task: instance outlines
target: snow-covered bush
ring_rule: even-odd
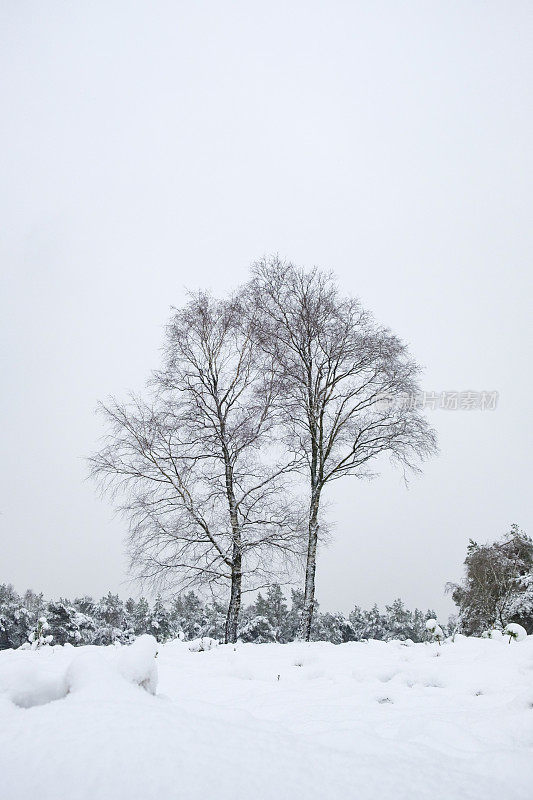
[[[213,649],[218,646],[219,642],[213,638],[207,637],[204,637],[197,639],[190,642],[188,647],[189,651],[194,652],[202,652]]]
[[[45,617],[41,617],[37,620],[37,624],[35,630],[31,631],[28,638],[31,650],[36,650],[43,646],[51,644],[53,640],[53,635],[46,632],[50,629],[50,627]]]
[[[242,628],[239,634],[239,639],[244,642],[267,643],[276,641],[276,634],[268,619],[264,616],[256,616]]]
[[[21,598],[10,584],[0,584],[0,649],[17,648],[28,641],[30,632],[34,629],[38,615],[33,608],[28,608],[24,602],[25,598]]]
[[[157,641],[153,636],[145,634],[139,637],[130,645],[121,649],[118,658],[118,668],[123,677],[130,682],[140,686],[151,694],[156,694],[158,675],[156,658],[157,654]]]
[[[427,631],[431,637],[432,641],[436,641],[440,644],[444,638],[444,634],[443,630],[438,623],[436,619],[431,618],[426,621],[425,627]]]
[[[327,613],[317,613],[313,621],[311,637],[313,641],[328,641],[335,644],[339,644],[355,640],[355,631],[350,621],[345,618],[343,614],[339,612],[333,613],[325,612]]]
[[[525,640],[527,633],[524,627],[516,623],[509,623],[505,628],[503,632],[504,636],[509,636],[509,643],[511,640],[520,641]]]
[[[65,601],[49,602],[47,608],[47,621],[49,626],[49,630],[55,644],[64,644],[68,643],[73,645],[86,644],[92,643],[96,626],[94,620],[89,616],[79,611],[72,605]]]
[[[519,576],[516,581],[516,592],[511,603],[509,611],[509,618],[517,620],[531,631],[533,618],[533,570],[527,573]]]
[[[500,641],[503,639],[503,634],[501,630],[496,628],[494,628],[484,632],[482,635],[482,638],[488,638],[493,640]]]
[[[479,635],[497,622],[503,625],[508,622],[521,623],[528,631],[533,632],[533,541],[514,523],[509,532],[491,544],[481,545],[471,539],[468,546],[465,563],[465,576],[460,584],[448,584],[447,588],[458,608],[462,631],[468,635]]]

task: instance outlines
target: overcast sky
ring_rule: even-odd
[[[249,263],[274,251],[295,263],[335,270],[342,286],[409,343],[414,356],[426,367],[422,385],[428,390],[498,390],[496,411],[428,411],[439,436],[441,453],[406,490],[401,475],[389,468],[372,484],[347,478],[328,493],[336,538],[319,559],[317,589],[322,608],[332,610],[403,600],[447,615],[453,604],[442,594],[445,581],[459,578],[469,536],[482,541],[502,535],[514,521],[531,533],[531,334],[533,4],[529,2],[241,2],[77,2],[5,0],[0,5],[1,154],[2,496],[0,504],[0,580],[58,595],[129,593],[123,550],[124,524],[87,478],[85,456],[95,450],[101,429],[94,413],[97,400],[139,389],[155,366],[169,307],[183,302],[185,288],[209,287],[221,294],[246,278]]]

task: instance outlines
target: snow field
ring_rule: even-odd
[[[325,643],[276,645],[238,644],[191,652],[190,643],[176,641],[158,646],[151,637],[142,637],[130,647],[50,647],[35,651],[0,651],[0,767],[3,799],[28,800],[33,797],[75,800],[174,800],[319,798],[329,800],[436,800],[530,800],[533,781],[533,637],[516,641],[456,637],[455,642],[408,645],[397,642],[361,642],[335,646]]]

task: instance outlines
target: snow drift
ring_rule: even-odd
[[[157,687],[157,666],[155,660],[157,652],[157,643],[154,637],[144,634],[131,645],[121,648],[107,648],[89,647],[76,649],[68,646],[52,648],[48,647],[35,651],[21,650],[5,652],[0,662],[0,694],[17,706],[27,708],[48,703],[65,697],[69,693],[92,687],[100,689],[125,681],[139,686],[154,695]],[[61,651],[72,655],[72,662],[64,669],[64,659],[56,655]]]
[[[458,635],[454,642],[415,644],[370,641],[346,644],[306,643],[223,646],[191,653],[187,642],[171,642],[158,647],[145,636],[130,647],[48,647],[38,651],[5,651],[0,653],[0,763],[3,796],[10,800],[59,800],[162,800],[246,800],[292,800],[301,796],[316,800],[530,800],[533,775],[533,636],[510,644],[507,638],[468,639]]]

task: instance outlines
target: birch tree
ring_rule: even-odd
[[[256,319],[243,315],[238,297],[223,303],[199,293],[183,308],[175,311],[166,330],[163,366],[150,380],[151,402],[132,397],[125,405],[114,401],[100,407],[110,430],[102,448],[92,459],[92,468],[103,487],[121,496],[121,508],[130,520],[129,547],[132,569],[142,580],[155,586],[185,589],[200,585],[229,593],[225,633],[226,642],[236,641],[242,593],[267,585],[289,565],[301,546],[298,504],[291,500],[286,479],[292,464],[280,461],[273,442],[276,424],[275,411],[280,382],[269,355],[261,349],[252,333]]]
[[[332,276],[316,269],[308,272],[274,258],[260,262],[253,268],[254,276],[249,286],[248,305],[259,322],[255,327],[258,344],[275,364],[279,375],[280,393],[277,399],[284,426],[286,445],[298,460],[308,482],[307,547],[303,610],[299,632],[301,638],[309,640],[314,606],[316,565],[321,501],[326,485],[345,476],[374,477],[378,457],[385,455],[405,469],[417,471],[419,462],[436,450],[435,435],[420,411],[410,401],[417,393],[419,368],[400,339],[387,329],[376,324],[358,300],[341,296]]]

